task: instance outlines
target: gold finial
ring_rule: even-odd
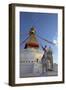
[[[35,34],[36,32],[34,27],[31,27],[29,34],[30,33],[31,34]]]

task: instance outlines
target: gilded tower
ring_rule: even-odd
[[[27,43],[26,43],[24,48],[26,49],[27,48],[36,48],[34,49],[39,48],[39,46],[38,42],[36,38],[36,32],[34,27],[32,27],[29,32],[29,39],[27,41]]]

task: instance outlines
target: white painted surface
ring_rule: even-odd
[[[38,49],[39,50],[33,49],[31,49],[27,48],[29,49],[24,49],[20,50],[20,66],[19,67],[20,71],[19,69],[20,75],[21,77],[25,75],[22,74],[26,74],[34,73],[38,72],[40,67],[39,66],[40,63],[37,63],[37,58],[39,62],[41,59],[40,57],[39,59],[40,55],[42,56],[43,55],[43,51],[42,51]],[[37,56],[37,57],[36,58],[36,56]],[[40,72],[39,71],[39,73],[40,73]],[[28,75],[26,75],[26,76],[27,76]]]

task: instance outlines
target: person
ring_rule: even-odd
[[[42,75],[45,71],[46,73],[48,69],[47,66],[47,55],[48,47],[45,45],[44,49],[42,46],[42,48],[44,52],[44,53],[41,60],[42,64]]]

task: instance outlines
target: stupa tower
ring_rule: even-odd
[[[25,49],[28,48],[36,48],[34,49],[39,48],[39,46],[38,42],[36,38],[36,32],[34,27],[32,27],[29,32],[29,38],[26,43],[25,45]]]
[[[35,73],[39,71],[39,75],[41,72],[42,71],[38,69],[42,69],[39,67],[40,65],[39,66],[41,59],[43,55],[43,50],[40,50],[39,48],[39,44],[36,37],[36,32],[34,27],[32,27],[31,29],[30,27],[29,36],[29,37],[26,42],[25,45],[24,49],[21,49],[20,56],[20,77],[24,77],[28,75],[30,76],[35,74]]]

